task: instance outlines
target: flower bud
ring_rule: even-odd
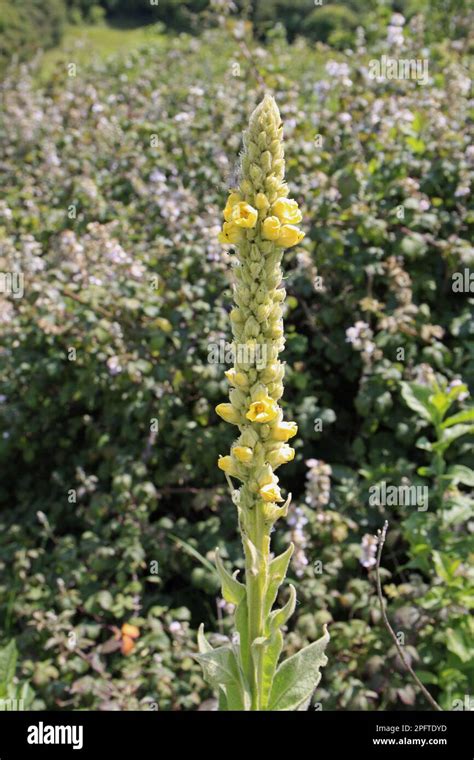
[[[274,469],[281,465],[289,462],[293,460],[295,455],[295,450],[286,443],[279,448],[274,450],[268,453],[267,458],[268,462]]]
[[[220,456],[217,463],[219,468],[227,474],[232,477],[239,477],[237,467],[235,462],[231,456],[228,455],[224,456]]]
[[[253,458],[253,452],[252,448],[245,446],[234,446],[232,450],[232,454],[238,461],[246,464],[251,462]]]
[[[278,482],[278,478],[274,474],[270,465],[268,463],[260,467],[259,467],[255,474],[255,477],[257,481],[259,488],[269,484],[273,484]]]
[[[255,207],[259,210],[261,210],[266,211],[269,207],[270,204],[265,194],[260,192],[256,194],[255,199]]]
[[[237,425],[241,423],[242,419],[240,413],[229,403],[222,403],[216,406],[215,410],[218,415],[227,422]]]
[[[263,176],[261,169],[255,163],[251,163],[249,172],[252,182],[257,186],[261,185]]]
[[[234,370],[236,368],[231,368],[224,373],[230,383],[236,387],[245,388],[248,384],[246,375],[242,372]]]
[[[277,240],[280,235],[280,227],[281,227],[279,219],[275,216],[268,216],[264,221],[262,225],[262,236],[269,240]]]

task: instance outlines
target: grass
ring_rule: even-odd
[[[74,63],[79,67],[83,64],[88,64],[93,59],[105,59],[120,52],[125,54],[162,37],[154,25],[136,27],[126,26],[111,26],[103,24],[99,25],[67,26],[61,44],[57,47],[47,51],[42,55],[37,75],[38,80],[43,83],[51,78],[57,66]]]

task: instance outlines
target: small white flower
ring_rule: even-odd
[[[369,534],[365,534],[362,539],[361,545],[362,553],[360,560],[361,565],[366,568],[369,569],[376,565],[376,557],[378,542],[377,538]]]
[[[160,170],[156,169],[154,169],[151,173],[149,179],[152,183],[165,183],[167,178],[165,174],[163,174]]]
[[[108,358],[106,363],[108,368],[111,375],[116,375],[122,372],[122,367],[120,363],[119,357],[113,356]]]
[[[398,13],[394,13],[391,18],[390,20],[390,24],[394,26],[398,26],[400,27],[404,25],[405,23],[405,18],[402,14]]]
[[[177,114],[176,114],[174,118],[174,121],[178,123],[187,122],[191,120],[192,119],[192,115],[190,113],[186,112],[181,112]]]
[[[346,333],[346,341],[354,344],[359,340],[363,332],[369,329],[368,323],[358,320],[354,326],[347,328]]]

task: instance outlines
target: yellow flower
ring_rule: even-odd
[[[279,219],[275,216],[268,216],[264,221],[262,225],[262,235],[265,239],[272,240],[276,240],[279,236],[281,227]]]
[[[253,455],[253,451],[250,447],[244,446],[234,446],[232,450],[233,456],[239,461],[243,463],[248,463],[252,461]]]
[[[272,439],[280,441],[286,441],[292,437],[296,435],[298,428],[296,422],[286,422],[282,421],[273,427],[271,431]]]
[[[302,220],[302,214],[298,207],[297,201],[284,198],[279,198],[272,206],[272,211],[279,219],[282,224],[296,224]]]
[[[236,387],[246,387],[248,383],[246,375],[242,372],[235,370],[235,368],[231,368],[224,373],[228,380],[230,384]]]
[[[266,210],[269,206],[270,205],[266,195],[263,193],[259,192],[255,197],[255,205],[258,210]]]
[[[223,244],[235,244],[239,243],[242,239],[243,233],[235,223],[231,222],[224,222],[223,227],[221,232],[218,236],[218,241]]]
[[[260,487],[259,493],[262,498],[264,502],[279,502],[283,501],[279,487],[276,483],[271,483]]]
[[[246,418],[253,422],[264,423],[271,422],[277,417],[279,409],[277,403],[272,399],[268,397],[263,398],[250,404],[249,410],[246,414]]]
[[[286,248],[291,247],[299,243],[304,237],[304,233],[297,227],[289,224],[286,224],[281,227],[280,233],[277,240],[278,245]]]
[[[287,463],[293,460],[295,456],[295,450],[285,443],[278,449],[273,451],[268,454],[268,461],[270,465],[274,468],[278,467],[279,465]]]
[[[245,228],[251,228],[255,227],[258,217],[258,211],[249,204],[245,202],[238,202],[233,206],[232,211],[231,219],[238,227]]]
[[[229,223],[232,219],[232,210],[235,204],[240,202],[242,200],[240,194],[236,193],[231,193],[228,198],[226,205],[223,212],[224,218]]]
[[[236,476],[236,468],[231,456],[227,455],[225,456],[220,456],[217,463],[219,468],[231,476]]]
[[[239,424],[241,421],[241,417],[237,410],[229,403],[222,403],[217,405],[215,409],[216,413],[223,419],[228,422],[232,424]]]

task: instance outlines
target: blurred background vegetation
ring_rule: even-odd
[[[190,710],[209,705],[210,694],[190,656],[201,619],[217,641],[231,632],[231,610],[221,601],[212,562],[215,545],[235,568],[243,566],[234,511],[216,459],[228,449],[231,434],[212,410],[226,396],[225,366],[209,363],[209,346],[229,338],[231,258],[216,242],[225,197],[234,180],[244,124],[266,87],[277,97],[285,127],[288,182],[304,213],[304,244],[286,252],[286,417],[298,420],[297,457],[285,470],[284,486],[293,493],[293,512],[274,538],[275,552],[291,538],[297,546],[290,574],[300,601],[286,640],[288,653],[319,637],[323,623],[330,622],[329,663],[314,699],[325,709],[426,709],[426,703],[410,681],[381,622],[373,576],[373,536],[387,518],[390,524],[382,571],[390,618],[416,671],[444,708],[451,709],[473,691],[472,518],[473,343],[472,290],[453,291],[452,275],[473,268],[471,187],[474,163],[470,72],[472,13],[463,1],[337,3],[318,6],[304,0],[256,2],[108,0],[103,3],[26,0],[20,4],[0,0],[3,198],[0,202],[0,271],[24,273],[24,296],[0,295],[0,467],[0,696],[18,697],[34,708]],[[370,78],[369,62],[384,55],[429,61],[428,83]],[[429,510],[370,504],[371,485],[427,485],[430,495]]]
[[[357,26],[363,27],[368,43],[380,39],[392,12],[400,12],[408,19],[422,13],[425,23],[425,39],[429,42],[447,38],[456,39],[465,33],[472,5],[469,0],[368,0],[362,4],[356,0],[348,0],[335,3],[310,0],[218,0],[123,0],[24,0],[20,4],[5,0],[0,0],[0,72],[14,56],[27,61],[37,50],[55,48],[66,33],[74,35],[71,26],[97,25],[106,22],[109,28],[134,29],[160,22],[169,31],[199,34],[203,24],[217,23],[217,11],[226,8],[251,23],[254,36],[263,41],[277,24],[281,24],[289,41],[300,35],[312,40],[323,42],[340,49],[354,45]],[[107,46],[107,32],[104,26],[103,35]]]

